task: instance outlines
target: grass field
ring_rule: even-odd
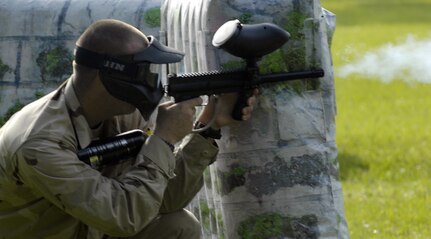
[[[345,210],[352,239],[375,238],[391,239],[396,238],[431,238],[431,84],[407,83],[401,79],[384,84],[380,79],[358,75],[351,75],[344,78],[336,77],[337,107],[337,141],[345,202]],[[389,43],[397,44],[411,34],[417,39],[431,39],[431,0],[345,0],[341,1],[321,0],[322,5],[337,15],[337,26],[332,47],[335,69],[365,54]]]

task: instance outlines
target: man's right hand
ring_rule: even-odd
[[[193,119],[196,111],[195,107],[202,104],[202,99],[200,97],[177,103],[170,101],[163,103],[159,105],[154,134],[161,138],[167,142],[173,145],[184,138],[188,134],[192,131],[193,125]]]

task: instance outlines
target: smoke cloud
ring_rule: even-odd
[[[408,36],[406,40],[400,44],[388,44],[378,49],[366,53],[357,59],[348,64],[342,66],[336,69],[337,77],[346,78],[352,74],[357,74],[372,78],[378,78],[385,82],[389,82],[393,80],[403,80],[409,82],[414,82],[431,83],[431,39],[423,40],[417,40],[412,36]]]

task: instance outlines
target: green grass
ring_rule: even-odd
[[[344,79],[336,78],[337,108],[337,141],[345,202],[346,215],[352,239],[373,238],[393,239],[404,238],[431,238],[430,214],[431,210],[431,84],[407,83],[400,81],[385,83],[357,75]],[[337,14],[337,27],[332,46],[335,69],[370,50],[376,49],[388,43],[395,43],[403,41],[409,33],[419,39],[431,38],[431,0],[346,0],[340,1],[322,0],[322,5]]]

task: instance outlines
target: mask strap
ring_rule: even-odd
[[[82,65],[88,67],[98,69],[105,71],[112,71],[120,73],[131,77],[135,77],[138,71],[138,65],[134,63],[128,63],[110,56],[104,54],[100,54],[77,46],[74,52],[75,57],[75,61],[78,65]]]
[[[98,69],[102,68],[105,57],[105,55],[94,52],[77,46],[74,51],[75,61],[77,64],[92,68]]]

